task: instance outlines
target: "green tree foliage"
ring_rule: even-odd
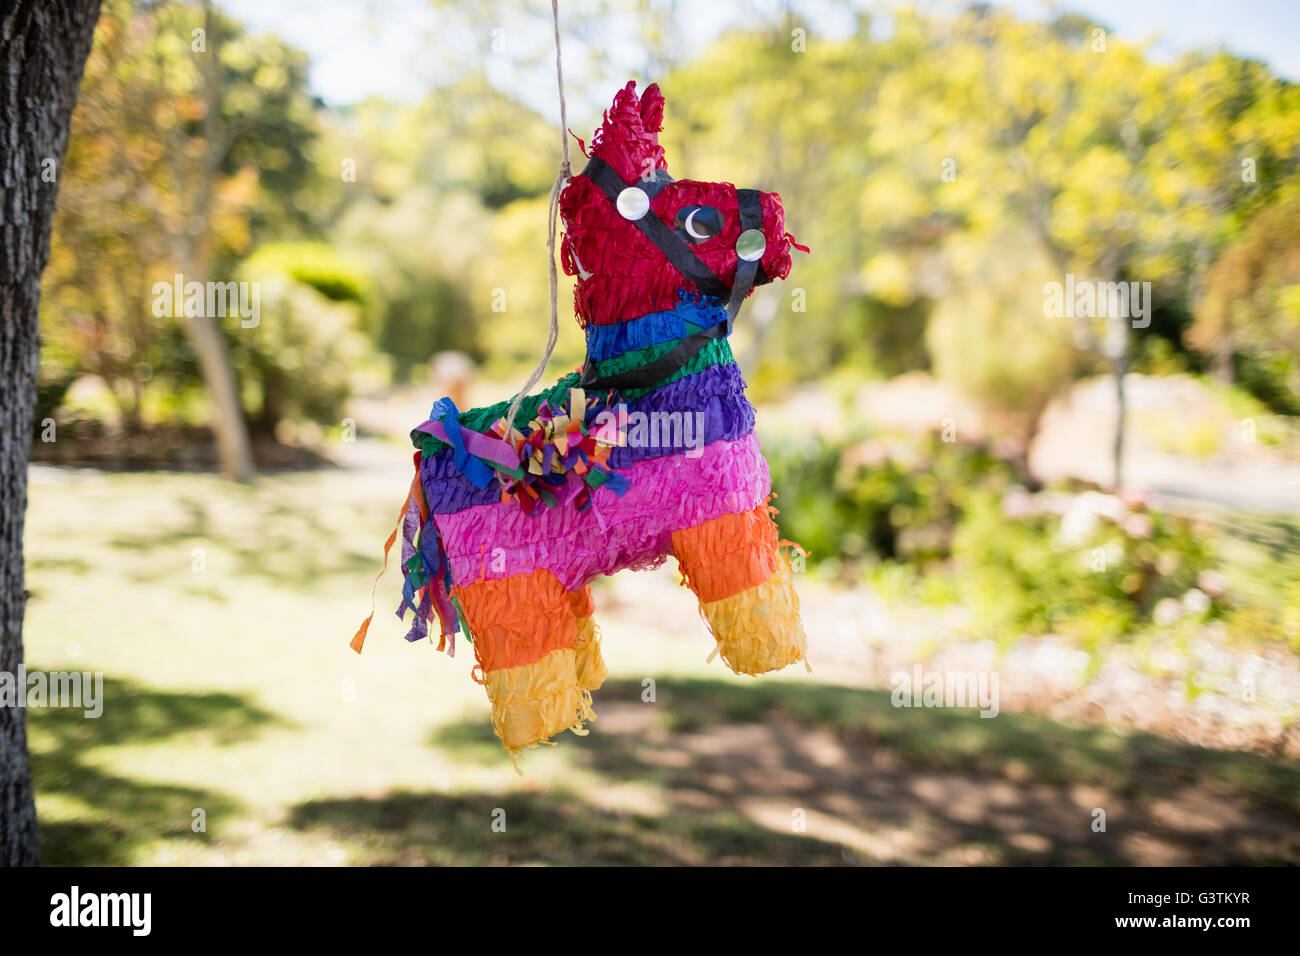
[[[256,256],[239,271],[239,279],[259,282],[262,321],[232,337],[231,360],[240,377],[243,402],[257,431],[273,435],[279,422],[297,416],[319,422],[339,422],[355,371],[370,353],[369,344],[359,330],[359,304],[354,301],[335,301],[304,282],[260,268]]]
[[[362,314],[372,300],[372,278],[326,243],[313,242],[267,244],[246,259],[237,270],[238,279],[258,285],[262,320],[232,336],[232,361],[241,379],[243,403],[257,432],[274,435],[276,426],[286,418],[299,417],[332,424],[340,419],[353,375],[372,352],[362,330]]]
[[[878,333],[878,316],[894,316],[920,338],[926,315],[936,316],[924,341],[937,372],[968,390],[1020,434],[1031,434],[1038,409],[1104,348],[1104,322],[1077,322],[1073,335],[1042,317],[1042,287],[1070,272],[1087,279],[1150,281],[1162,316],[1185,315],[1216,256],[1252,215],[1297,181],[1300,92],[1259,65],[1221,52],[1157,64],[1143,50],[1081,17],[1027,23],[982,5],[954,18],[899,11],[887,39],[872,41],[865,19],[857,36],[839,43],[811,38],[804,53],[793,52],[789,28],[729,36],[668,78],[670,154],[687,158],[689,175],[780,188],[791,231],[814,248],[810,259],[799,259],[792,283],[808,290],[808,314],[779,313],[767,352],[796,378],[813,378],[846,361],[870,375],[925,365],[912,349]],[[872,362],[863,355],[863,341],[897,351]],[[1036,344],[1031,364],[1015,345],[1023,339]]]
[[[589,41],[631,18],[645,26],[642,66],[657,70],[669,102],[663,140],[674,175],[778,190],[785,199],[788,230],[814,251],[797,254],[791,282],[762,290],[735,331],[740,354],[764,359],[755,377],[764,384],[814,380],[833,372],[858,379],[927,368],[979,401],[997,429],[1024,445],[1043,407],[1078,375],[1127,360],[1235,368],[1244,383],[1280,411],[1300,407],[1293,368],[1284,360],[1292,301],[1286,268],[1246,265],[1266,244],[1286,241],[1286,215],[1260,213],[1299,188],[1300,92],[1259,64],[1220,52],[1161,62],[1081,16],[1031,23],[981,4],[955,16],[898,10],[883,32],[864,13],[853,36],[835,40],[807,33],[797,12],[756,13],[687,62],[662,10],[630,1],[593,4],[572,26],[578,57],[608,67],[612,57]],[[510,376],[536,360],[548,319],[544,202],[559,158],[556,128],[490,81],[480,60],[443,50],[452,78],[408,107],[376,100],[325,111],[307,93],[305,58],[273,38],[251,37],[224,19],[222,125],[230,137],[218,168],[211,231],[219,280],[255,250],[266,268],[269,243],[291,243],[289,275],[331,301],[352,303],[362,331],[404,380],[440,349],[458,349]],[[204,108],[191,47],[197,11],[171,2],[140,12],[127,0],[108,3],[77,113],[47,290],[45,380],[51,401],[73,375],[93,371],[107,378],[130,416],[138,419],[147,390],[182,391],[195,381],[195,365],[173,323],[151,317],[149,288],[172,274],[185,224]],[[1108,357],[1104,322],[1045,317],[1042,288],[1070,272],[1087,279],[1152,282],[1154,328],[1115,339]],[[559,364],[578,362],[583,340],[571,320],[570,282],[561,281]],[[501,5],[449,3],[445,12],[487,36]],[[511,30],[511,55],[521,69],[544,59],[549,24],[545,51]],[[585,137],[597,115],[571,94],[570,126]],[[300,244],[328,243],[333,259]]]
[[[203,169],[203,101],[198,57],[203,57],[199,10],[170,2],[142,10],[128,0],[111,0],[103,9],[74,118],[70,146],[61,175],[60,202],[41,310],[46,346],[42,358],[42,379],[57,386],[84,372],[103,376],[132,424],[141,422],[147,387],[161,398],[193,387],[198,378],[193,355],[175,319],[153,315],[154,283],[171,281],[184,257],[185,242],[194,227],[206,230],[212,244],[214,276],[186,276],[201,281],[227,280],[240,257],[262,237],[308,228],[310,206],[301,194],[314,178],[308,153],[315,135],[315,104],[307,89],[307,58],[274,39],[251,37],[222,17],[221,76],[224,141],[218,170]],[[211,176],[215,202],[210,223],[194,224],[191,204],[201,176]]]
[[[1238,238],[1233,241],[1212,267],[1207,281],[1205,295],[1189,337],[1196,347],[1211,353],[1220,341],[1232,341],[1240,382],[1276,410],[1287,414],[1300,414],[1300,192],[1258,212]]]

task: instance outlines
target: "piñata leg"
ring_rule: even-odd
[[[542,742],[567,729],[583,734],[583,722],[594,718],[590,703],[590,689],[603,681],[604,669],[590,616],[590,593],[567,591],[550,571],[538,570],[499,579],[484,579],[453,589],[463,609],[492,708],[492,722],[496,733],[509,752]]]
[[[673,549],[688,584],[699,600],[701,612],[714,637],[723,660],[735,673],[755,675],[776,670],[805,658],[806,639],[800,617],[798,598],[790,579],[788,564],[778,550],[779,534],[765,503],[750,511],[725,515],[673,533]]]
[[[602,685],[607,675],[607,671],[601,651],[599,633],[593,617],[594,608],[590,586],[566,593],[574,616],[577,635],[575,643],[575,665],[579,687],[586,691],[594,691]]]

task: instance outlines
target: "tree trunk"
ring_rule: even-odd
[[[1224,384],[1233,384],[1235,379],[1235,372],[1234,365],[1235,351],[1232,334],[1232,327],[1228,323],[1219,335],[1215,350],[1213,367],[1215,376]]]
[[[0,671],[16,676],[23,661],[22,626],[26,599],[22,543],[33,410],[36,401],[39,346],[38,306],[40,278],[47,261],[59,170],[66,150],[69,125],[99,11],[100,0],[11,0],[0,14],[0,284]],[[0,865],[32,865],[38,863],[38,842],[23,706],[0,706]]]
[[[1117,493],[1123,491],[1123,481],[1127,403],[1125,380],[1129,365],[1129,319],[1125,316],[1109,317],[1106,341],[1106,350],[1110,359],[1117,402],[1112,464],[1113,468],[1112,490]]]
[[[186,281],[212,281],[212,218],[215,182],[228,145],[228,133],[220,115],[222,102],[219,27],[210,2],[204,1],[207,52],[199,54],[206,110],[203,121],[204,149],[197,180],[193,207],[185,225],[183,264]],[[251,443],[239,396],[238,386],[217,316],[201,315],[183,319],[184,329],[196,353],[212,405],[211,418],[222,475],[241,481],[251,480],[255,472]]]

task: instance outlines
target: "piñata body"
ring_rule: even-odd
[[[647,569],[675,556],[725,663],[736,673],[758,675],[804,659],[806,644],[790,570],[772,515],[770,477],[754,431],[755,415],[727,340],[737,308],[754,284],[786,276],[791,264],[779,196],[722,184],[668,179],[657,139],[663,99],[652,85],[638,102],[632,84],[620,92],[593,143],[591,163],[561,193],[564,271],[579,277],[575,302],[588,341],[585,366],[521,402],[510,434],[504,427],[510,401],[462,412],[444,398],[412,433],[417,471],[401,520],[406,591],[399,613],[416,612],[409,640],[427,637],[429,622],[441,622],[441,645],[454,652],[456,631],[467,630],[492,707],[492,723],[505,748],[514,752],[592,719],[591,694],[606,677],[590,588],[593,579],[625,569]],[[653,216],[680,238],[667,239],[635,220]],[[745,266],[736,250],[755,249]]]

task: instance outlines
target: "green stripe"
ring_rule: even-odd
[[[655,387],[623,390],[620,394],[628,401],[642,397],[662,386],[711,367],[735,362],[727,339],[710,339],[707,345],[679,370]],[[569,389],[579,386],[581,373],[573,371],[542,392],[526,397],[521,404],[515,420],[518,427],[534,419],[543,400],[554,406],[567,402]],[[648,363],[670,352],[681,340],[677,339],[624,354],[596,363],[597,375],[604,376],[621,373]],[[507,414],[511,398],[488,406],[467,410],[459,415],[459,421],[465,428],[486,433],[495,422]],[[412,430],[412,443],[426,458],[447,447],[446,443],[426,433]]]

